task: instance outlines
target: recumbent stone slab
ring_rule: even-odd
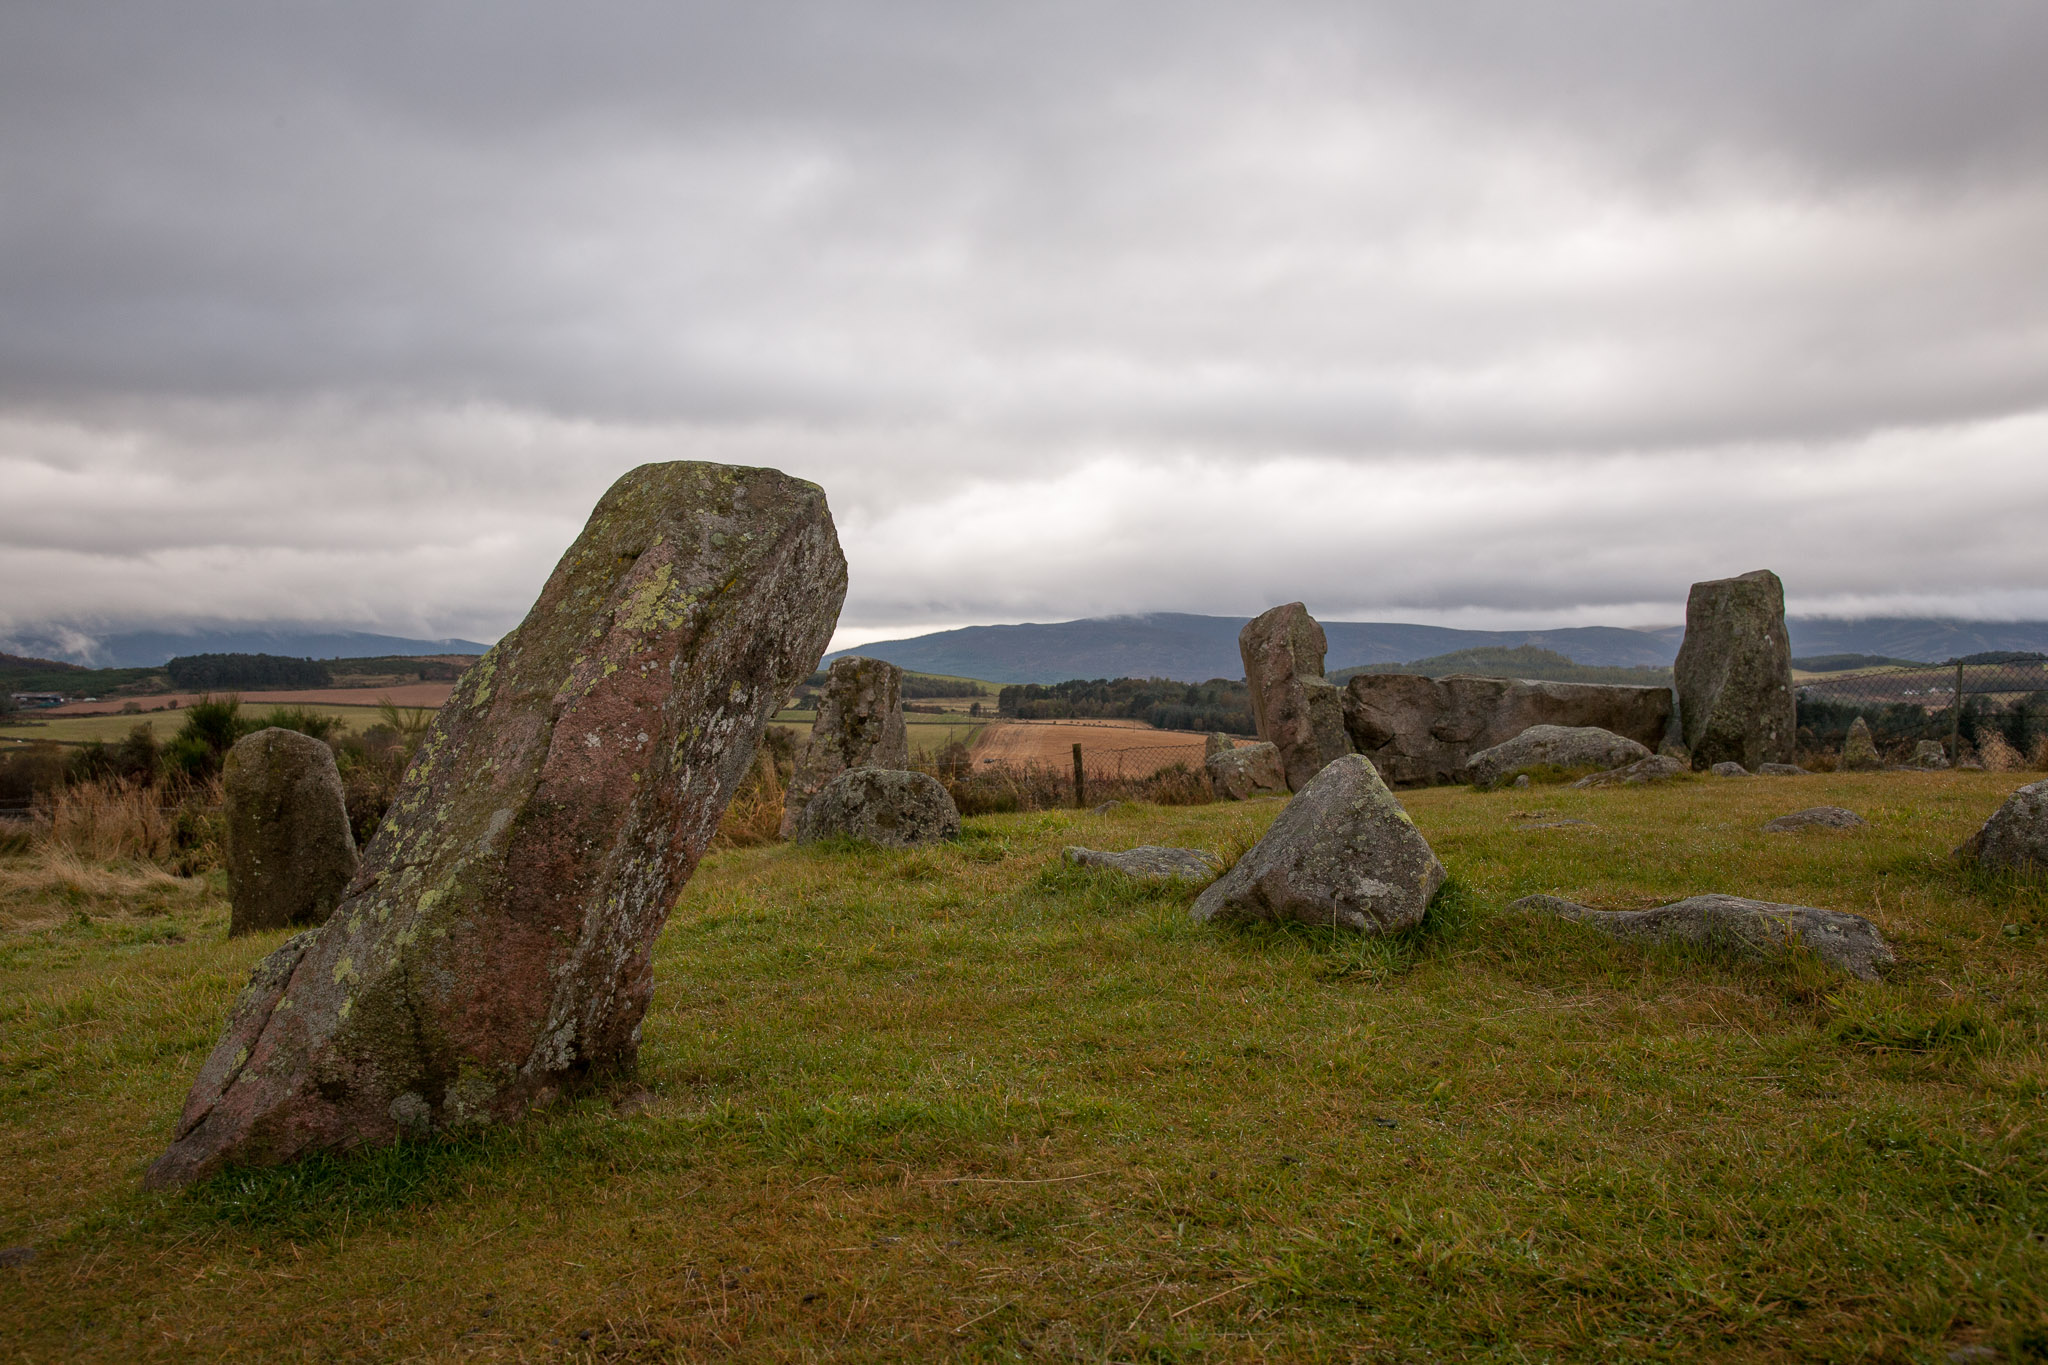
[[[1620,940],[1658,943],[1680,943],[1723,948],[1742,956],[1764,958],[1783,951],[1794,938],[1831,965],[1863,980],[1877,980],[1879,971],[1893,962],[1893,954],[1874,924],[1858,915],[1803,906],[1765,902],[1721,894],[1708,894],[1641,911],[1601,911],[1550,895],[1529,896],[1511,903],[1510,909],[1549,914],[1579,922]]]
[[[780,832],[783,839],[793,836],[801,812],[816,793],[841,773],[861,766],[904,771],[910,762],[901,697],[903,670],[893,663],[861,657],[835,659],[828,670],[817,713],[809,737],[798,759],[786,794]]]
[[[258,969],[186,1103],[171,1147],[148,1172],[149,1185],[184,1184],[229,1163],[273,1163],[307,1152],[509,1119],[590,1076],[631,1068],[652,986],[650,947],[754,755],[765,722],[824,651],[846,588],[845,566],[821,489],[773,470],[675,462],[639,467],[612,485],[523,622],[462,677],[414,761],[346,896],[323,928],[295,939]]]
[[[257,931],[324,923],[357,872],[359,860],[347,812],[345,795],[332,749],[321,739],[271,726],[244,737],[229,750],[223,767],[225,848],[231,911],[229,937]]]
[[[805,807],[794,833],[798,843],[839,836],[884,847],[912,847],[956,838],[962,828],[957,806],[944,786],[933,777],[919,772],[861,767],[841,774],[825,786]]]
[[[1329,764],[1298,793],[1254,846],[1196,899],[1192,914],[1201,921],[1295,920],[1377,934],[1419,924],[1446,871],[1368,759],[1348,754]]]
[[[1472,755],[1510,740],[1537,725],[1601,728],[1651,748],[1662,742],[1673,712],[1671,689],[1461,676],[1441,678],[1399,674],[1359,674],[1344,684],[1343,703],[1345,724],[1356,750],[1371,758],[1385,781],[1396,787],[1458,781]]]

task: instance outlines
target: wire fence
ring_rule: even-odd
[[[1838,751],[1851,725],[1861,716],[1883,755],[1903,761],[1923,741],[1939,741],[1951,762],[1975,759],[1993,767],[2048,766],[2048,657],[2016,654],[1981,660],[1880,668],[1811,678],[1797,685],[1799,739],[1802,750],[1816,754]]]

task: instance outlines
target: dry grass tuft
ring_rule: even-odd
[[[1981,733],[1977,743],[1978,757],[1987,772],[2009,772],[2021,770],[2025,765],[2023,757],[2003,736],[1994,731]]]
[[[784,788],[779,775],[774,754],[765,746],[757,752],[753,767],[727,806],[713,841],[713,848],[746,848],[777,840],[784,806]]]
[[[175,852],[176,819],[154,790],[133,782],[109,780],[80,783],[58,789],[38,802],[39,843],[68,856],[102,861],[121,859],[163,860]]]

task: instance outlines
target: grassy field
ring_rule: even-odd
[[[137,723],[149,724],[160,743],[175,735],[184,721],[180,711],[165,710],[141,714],[118,714],[39,717],[31,713],[10,718],[16,723],[0,722],[0,744],[21,743],[49,740],[67,744],[81,744],[96,740],[111,743],[120,741]],[[379,723],[380,715],[373,698],[368,705],[341,705],[320,703],[296,704],[292,707],[335,717],[358,734]],[[262,717],[274,707],[259,694],[243,697],[242,714]]]
[[[1058,863],[1061,845],[1243,847],[1279,802],[974,818],[956,845],[902,853],[771,845],[707,858],[660,940],[638,1092],[588,1096],[508,1130],[227,1177],[181,1195],[139,1191],[239,980],[280,935],[226,941],[219,885],[27,860],[0,861],[1,1246],[33,1245],[33,1259],[0,1271],[0,1339],[18,1360],[255,1359],[534,1360],[1944,1360],[1962,1344],[2048,1356],[2047,900],[2039,889],[1973,879],[1943,856],[2028,775],[1883,774],[1686,782],[1651,790],[1419,791],[1403,798],[1454,877],[1421,930],[1393,941],[1193,925],[1189,889],[1149,889]],[[1880,923],[1901,961],[1882,986],[1834,980],[1799,960],[1762,966],[1616,946],[1580,927],[1512,915],[1512,897],[1548,891],[1624,908],[1709,889],[1853,910]],[[1765,818],[1823,802],[1863,812],[1868,830],[1764,835]],[[1540,811],[1593,824],[1543,830]]]
[[[908,744],[913,754],[935,753],[955,741],[971,746],[989,722],[981,719],[970,720],[958,714],[906,713],[905,718]],[[771,723],[789,732],[799,745],[808,739],[816,717],[815,710],[787,709],[776,714]]]

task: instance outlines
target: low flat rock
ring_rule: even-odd
[[[1746,778],[1752,776],[1749,770],[1745,768],[1739,763],[1731,761],[1725,761],[1714,764],[1709,770],[1710,775],[1725,778]]]
[[[1767,832],[1788,832],[1808,828],[1850,829],[1864,827],[1867,822],[1853,812],[1840,807],[1822,806],[1803,810],[1773,819],[1761,827]]]
[[[875,768],[857,768],[841,774],[825,785],[805,806],[796,825],[795,840],[802,843],[836,836],[885,847],[912,847],[956,838],[962,829],[957,806],[943,785],[925,773]]]
[[[1589,775],[1570,784],[1575,790],[1623,785],[1640,785],[1673,779],[1691,772],[1688,763],[1660,753],[1620,767]]]
[[[2042,780],[2016,790],[1972,837],[1956,850],[1956,856],[1992,870],[2003,870],[2034,877],[2048,876],[2048,780]]]
[[[1875,925],[1858,915],[1798,905],[1774,903],[1709,893],[1642,911],[1601,911],[1550,895],[1529,896],[1513,902],[1509,909],[1548,914],[1585,924],[1615,938],[1632,942],[1681,943],[1723,948],[1745,957],[1766,958],[1782,951],[1794,938],[1831,965],[1864,981],[1879,980],[1879,971],[1893,962],[1893,955]]]
[[[1593,822],[1576,819],[1560,819],[1533,822],[1519,826],[1520,829],[1527,831],[1569,828],[1595,828]]]
[[[1376,934],[1418,924],[1446,873],[1429,846],[1369,760],[1354,753],[1335,759],[1298,792],[1257,843],[1196,899],[1192,913],[1200,921],[1297,921]]]
[[[1779,777],[1799,777],[1809,775],[1808,770],[1793,764],[1783,763],[1762,763],[1754,770],[1758,776]]]
[[[1069,845],[1062,855],[1069,862],[1082,867],[1110,869],[1138,879],[1162,881],[1179,880],[1205,882],[1216,876],[1217,866],[1208,856],[1196,849],[1146,845],[1124,851],[1104,851]]]
[[[1474,754],[1463,770],[1463,778],[1474,786],[1489,786],[1526,769],[1541,767],[1609,769],[1652,757],[1650,750],[1640,743],[1597,727],[1536,725],[1509,740]]]

